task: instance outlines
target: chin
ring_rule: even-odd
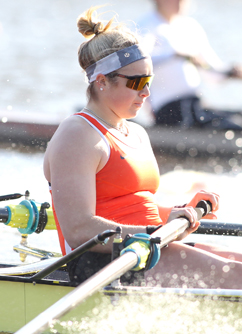
[[[128,118],[132,119],[136,117],[137,117],[138,113],[139,115],[140,108],[139,108],[135,110],[132,110],[132,113],[130,113],[130,117]]]

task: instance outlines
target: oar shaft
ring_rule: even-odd
[[[49,327],[53,319],[58,319],[64,315],[79,304],[85,299],[93,294],[103,287],[107,285],[135,266],[137,262],[137,255],[133,252],[128,252],[123,255],[115,260],[97,273],[71,292],[62,298],[57,302],[47,309],[34,319],[15,333],[16,334],[37,334],[41,332]]]
[[[0,196],[0,201],[4,201],[16,199],[21,198],[23,196],[24,196],[23,194],[17,193],[13,193],[15,194],[11,194]],[[24,194],[27,195],[29,195],[29,191],[27,194]]]
[[[242,236],[242,224],[235,224],[209,221],[201,221],[198,230],[193,233],[195,233],[199,234],[214,235],[235,236]]]
[[[163,226],[159,229],[152,233],[152,237],[160,237],[161,241],[159,245],[161,249],[162,248],[168,244],[170,242],[174,240],[189,227],[190,223],[187,219],[183,218],[178,218],[180,219],[176,219],[169,223]]]
[[[139,255],[132,251],[128,251],[115,260],[91,277],[70,293],[46,310],[17,332],[15,334],[37,334],[46,329],[54,319],[58,319],[82,302],[85,299],[93,294],[103,287],[107,285],[128,271],[136,266],[139,260]],[[179,234],[183,233],[190,224],[188,220],[184,218],[180,218],[172,221],[159,229],[152,234],[152,237],[160,237],[161,240],[160,245],[161,248],[175,239]],[[199,221],[206,212],[202,205],[197,211]]]
[[[32,281],[40,280],[54,271],[58,269],[62,266],[68,263],[72,260],[79,256],[96,245],[104,243],[105,239],[107,239],[111,236],[113,236],[116,232],[113,230],[107,230],[97,235],[96,236],[85,243],[78,247],[70,253],[64,256],[54,263],[41,271],[33,276],[31,278]]]
[[[42,313],[22,328],[15,334],[37,334],[39,333],[48,327],[53,319],[58,319],[82,302],[87,298],[125,273],[134,267],[138,261],[138,256],[134,251],[125,253],[98,272],[56,303]],[[161,248],[168,243],[172,241],[190,225],[189,221],[184,218],[179,218],[162,227],[152,234],[152,237],[160,236],[161,242],[160,246]]]
[[[90,240],[79,247],[78,246],[78,251],[76,248],[76,252],[72,252],[65,257],[62,257],[54,263],[31,277],[31,281],[35,281],[43,279],[45,277],[54,271],[60,268],[69,262],[87,251],[96,245],[97,245],[97,242],[93,239]]]

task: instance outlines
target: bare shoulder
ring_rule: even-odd
[[[61,148],[62,150],[65,146],[65,149],[74,149],[78,148],[80,149],[86,146],[92,146],[96,144],[101,138],[99,134],[89,125],[87,121],[78,116],[70,116],[63,121],[59,126],[48,145],[48,149]]]
[[[44,162],[44,172],[48,180],[50,177],[50,166],[55,166],[56,169],[64,169],[67,164],[69,169],[72,165],[72,172],[83,165],[88,165],[88,163],[94,167],[99,165],[100,161],[105,154],[105,146],[101,137],[85,120],[77,116],[70,116],[62,122],[48,144],[45,155]]]

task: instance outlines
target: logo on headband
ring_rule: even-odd
[[[124,57],[130,57],[130,53],[126,53],[125,52]]]

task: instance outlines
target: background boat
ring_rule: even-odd
[[[231,130],[221,131],[195,128],[191,129],[183,129],[175,128],[171,129],[163,126],[145,126],[150,138],[152,147],[157,154],[162,153],[177,156],[189,156],[193,157],[200,156],[211,156],[234,157],[239,157],[242,153],[242,133],[239,131],[236,132]],[[56,130],[63,119],[55,114],[47,114],[43,119],[43,115],[39,113],[32,113],[28,114],[21,112],[0,112],[0,140],[10,145],[14,144],[17,146],[31,146],[41,151],[45,150],[48,143]]]

